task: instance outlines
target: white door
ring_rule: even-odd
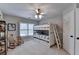
[[[63,20],[63,48],[68,52],[71,54],[74,54],[74,10],[73,10],[69,12],[64,15]]]
[[[79,8],[77,8],[76,11],[76,33],[75,46],[75,54],[79,55]]]

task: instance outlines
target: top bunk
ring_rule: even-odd
[[[44,24],[42,25],[38,25],[34,26],[34,30],[50,30],[51,26],[52,25],[54,24]]]

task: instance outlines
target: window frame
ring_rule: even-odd
[[[23,36],[33,36],[34,35],[29,35],[30,32],[29,31],[34,29],[29,29],[29,24],[32,24],[34,27],[34,23],[20,23],[20,25],[23,24],[27,24],[27,29],[21,29],[21,25],[20,28],[20,36],[22,36],[21,34],[21,30],[26,30],[27,32],[27,34]]]

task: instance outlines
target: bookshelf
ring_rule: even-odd
[[[7,54],[7,50],[6,52],[7,49],[6,40],[6,22],[1,20],[0,21],[0,55],[6,55]]]

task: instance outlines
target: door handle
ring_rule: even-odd
[[[73,38],[73,35],[69,36]]]
[[[79,37],[77,37],[77,40],[79,40]]]

